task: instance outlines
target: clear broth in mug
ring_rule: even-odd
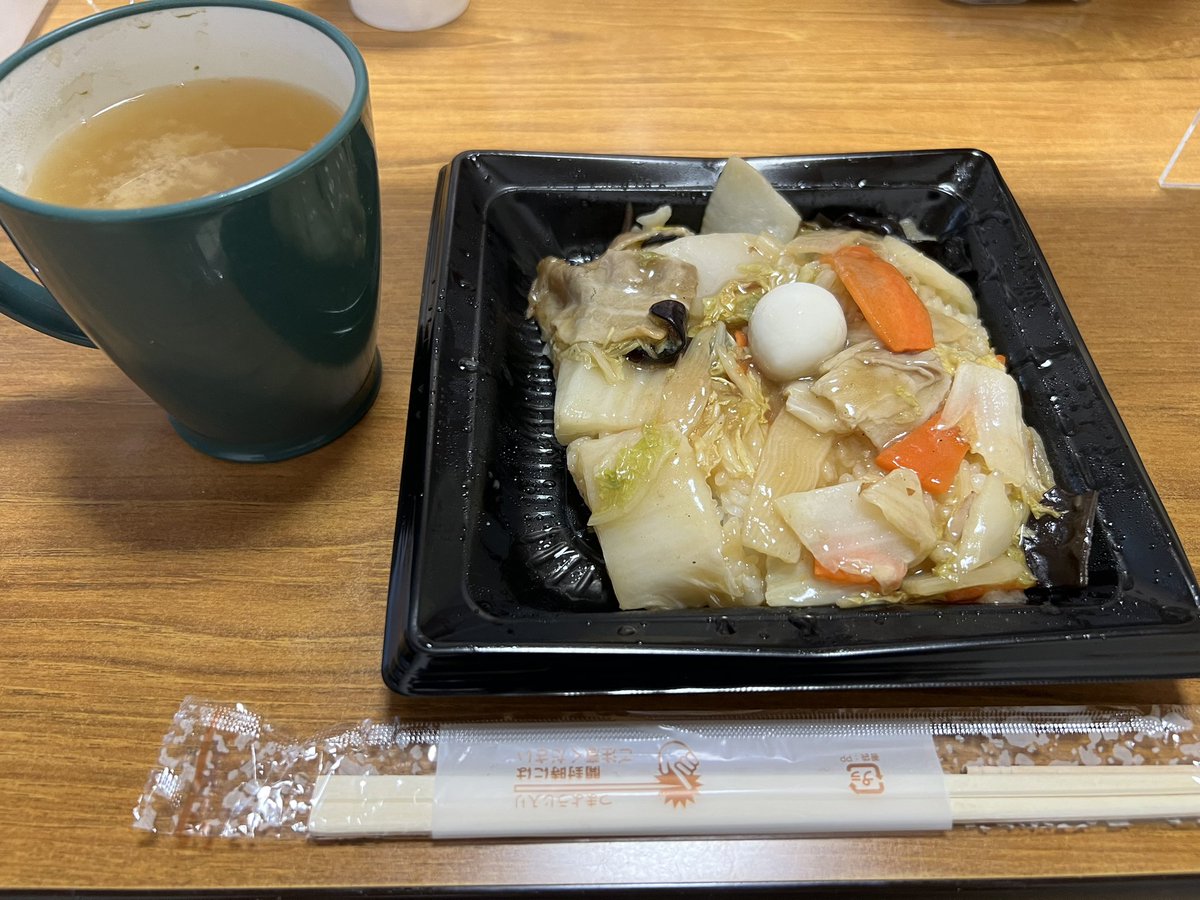
[[[220,192],[257,179],[285,165],[315,145],[336,124],[341,112],[324,98],[302,88],[265,79],[235,78],[203,80],[156,88],[109,107],[58,138],[34,169],[27,194],[36,199],[67,206],[101,209],[136,208],[178,202]]]

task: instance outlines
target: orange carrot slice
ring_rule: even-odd
[[[905,436],[885,446],[876,457],[876,463],[887,472],[903,467],[916,473],[924,489],[932,494],[943,494],[949,489],[964,458],[969,449],[969,445],[956,426],[941,426],[939,417],[935,415]]]
[[[934,346],[932,323],[927,309],[901,272],[865,245],[852,245],[840,249],[824,259],[832,267],[880,341],[892,352],[906,352],[928,350]]]
[[[874,579],[870,576],[859,573],[847,572],[840,569],[829,569],[814,559],[813,566],[814,575],[825,580],[852,585],[866,585],[875,583]]]

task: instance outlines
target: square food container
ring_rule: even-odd
[[[411,695],[621,693],[626,692],[921,687],[1189,677],[1200,673],[1200,590],[1176,536],[1028,227],[992,159],[977,149],[751,159],[805,217],[854,215],[910,219],[936,242],[931,253],[971,285],[994,344],[1019,385],[1027,421],[1042,435],[1059,485],[1074,494],[1096,491],[1099,502],[1085,587],[1033,587],[1024,606],[938,605],[620,611],[608,584],[601,554],[553,433],[553,376],[535,324],[524,315],[538,260],[550,254],[581,262],[598,256],[633,216],[670,203],[674,221],[697,228],[723,160],[492,152],[463,152],[439,176],[428,250],[422,312],[415,356],[385,632],[383,677],[392,690]]]

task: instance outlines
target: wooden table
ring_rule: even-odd
[[[0,887],[164,888],[412,885],[702,884],[1200,873],[1200,830],[1157,827],[1063,833],[961,831],[931,836],[803,839],[309,845],[269,839],[251,844],[147,837],[131,830],[131,810],[176,707],[185,695],[245,702],[291,733],[369,717],[483,713],[495,704],[416,702],[388,694],[379,677],[380,648],[423,256],[436,173],[458,151],[470,148],[743,156],[973,146],[993,154],[1028,218],[1190,556],[1200,560],[1200,370],[1196,363],[1200,316],[1200,193],[1161,190],[1155,182],[1200,101],[1200,1],[1035,3],[983,8],[942,0],[857,4],[834,0],[694,0],[684,3],[475,0],[461,20],[415,35],[377,31],[354,21],[344,0],[307,0],[301,4],[349,32],[369,62],[383,184],[385,252],[381,347],[387,369],[381,396],[366,420],[334,445],[299,460],[263,466],[222,463],[199,455],[176,438],[162,413],[99,353],[66,345],[0,320],[0,785]],[[1200,702],[1200,681],[1004,689],[739,698],[744,706],[930,705]],[[512,712],[722,707],[724,697],[504,701]],[[59,0],[46,24],[54,28],[118,1]],[[0,259],[16,265],[17,255],[5,242]]]

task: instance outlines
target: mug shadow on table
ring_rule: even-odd
[[[362,486],[352,475],[364,451],[363,441],[380,438],[366,434],[370,417],[324,448],[291,460],[272,463],[234,463],[208,457],[184,443],[172,429],[163,411],[114,371],[58,393],[8,400],[2,403],[4,427],[0,432],[0,472],[5,458],[32,452],[40,457],[37,475],[29,483],[5,485],[4,494],[30,494],[49,503],[61,502],[64,514],[88,518],[105,540],[130,550],[234,548],[256,545],[256,535],[263,535],[263,545],[273,546],[299,526],[282,527],[298,506],[321,497],[339,499]]]

